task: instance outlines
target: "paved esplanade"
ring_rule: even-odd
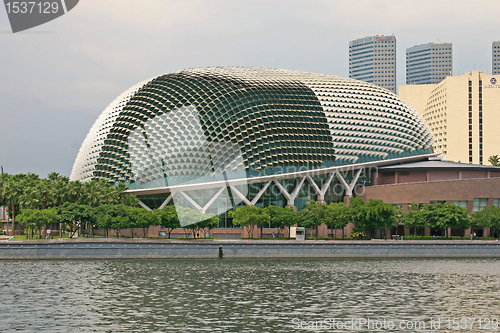
[[[164,258],[218,258],[221,246],[225,258],[239,258],[320,257],[343,258],[362,258],[459,257],[500,257],[500,242],[494,241],[391,241],[308,241],[302,242],[291,240],[275,240],[271,241],[259,240],[224,241],[204,240],[150,240],[142,239],[128,240],[82,240],[60,241],[56,240],[46,241],[0,242],[0,259],[110,259],[143,258],[159,259]]]

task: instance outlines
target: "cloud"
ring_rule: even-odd
[[[353,39],[376,34],[396,34],[398,49],[398,83],[404,83],[405,49],[410,46],[439,40],[453,43],[455,74],[475,69],[486,70],[491,68],[491,42],[498,39],[498,17],[500,2],[496,0],[461,1],[443,0],[377,0],[340,1],[336,0],[194,0],[190,1],[156,0],[103,0],[98,1],[82,1],[68,14],[32,30],[32,32],[51,31],[55,33],[0,34],[0,119],[2,124],[12,124],[12,129],[0,131],[3,146],[0,150],[0,164],[9,160],[11,172],[25,172],[28,165],[41,174],[56,170],[68,174],[76,155],[74,147],[79,145],[99,114],[119,94],[136,83],[157,75],[187,68],[205,66],[244,65],[302,70],[348,76],[348,42]],[[0,9],[0,31],[10,30],[6,13]],[[36,156],[37,163],[28,162],[26,155]]]

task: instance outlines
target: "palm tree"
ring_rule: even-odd
[[[12,177],[8,174],[5,173],[0,175],[0,205],[6,210],[8,210],[7,204],[8,206],[7,194],[6,190],[8,182],[9,182],[11,178]],[[2,216],[3,219],[6,216]]]
[[[489,157],[488,162],[491,163],[492,166],[500,166],[500,162],[499,155],[493,155]]]
[[[123,204],[127,205],[130,201],[128,197],[130,196],[125,192],[128,188],[123,182],[118,182],[114,188],[115,195],[117,198],[118,204]]]
[[[39,209],[41,204],[40,195],[33,183],[25,182],[28,184],[23,185],[24,191],[20,194],[19,205],[20,203],[20,208],[25,209]],[[26,239],[29,239],[29,234],[30,234],[28,222],[26,219],[25,221]]]
[[[50,181],[47,179],[43,179],[37,184],[37,188],[40,194],[42,199],[43,209],[46,209],[47,207],[50,196]]]
[[[57,180],[52,181],[51,186],[51,194],[53,203],[53,207],[60,206],[62,205],[63,201],[68,194],[67,186],[68,186],[69,179],[66,177],[58,177]],[[59,238],[62,238],[62,225],[63,224],[59,223]],[[50,179],[50,174],[49,177]]]
[[[0,206],[5,208],[6,210],[6,198],[5,194],[4,189],[7,183],[9,176],[8,174],[4,173],[2,174],[0,174]],[[4,216],[1,217],[4,218]]]
[[[47,177],[50,182],[52,183],[58,181],[61,177],[59,173],[55,172],[50,172],[52,173],[49,173],[48,177]]]
[[[4,188],[4,195],[6,199],[8,205],[11,209],[12,227],[11,231],[11,235],[14,236],[15,221],[16,211],[16,206],[18,205],[19,197],[19,184],[15,176],[9,180]]]
[[[100,203],[100,189],[99,184],[96,180],[92,180],[88,182],[83,184],[83,189],[82,193],[83,203],[89,206],[94,207],[98,206]]]
[[[69,200],[74,203],[78,203],[77,202],[80,197],[82,193],[82,189],[83,185],[80,181],[69,181],[67,185],[67,190],[68,200]]]

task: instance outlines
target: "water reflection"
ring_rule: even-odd
[[[211,332],[279,332],[302,331],[293,327],[293,318],[305,321],[335,318],[346,320],[352,318],[364,318],[398,320],[421,320],[428,323],[431,317],[453,317],[498,318],[500,311],[500,260],[455,259],[347,260],[312,259],[225,260],[136,260],[84,261],[39,261],[1,262],[2,301],[0,307],[0,325],[2,332]],[[453,331],[469,332],[475,329]]]

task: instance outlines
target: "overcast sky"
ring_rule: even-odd
[[[500,39],[500,0],[358,0],[354,1],[320,0],[198,0],[80,0],[79,4],[65,15],[45,24],[23,32],[12,34],[4,6],[0,7],[0,164],[10,174],[33,172],[43,177],[54,171],[69,176],[79,148],[94,121],[111,101],[130,86],[153,76],[192,67],[217,66],[251,66],[281,68],[348,76],[348,44],[350,40],[371,35],[395,35],[397,40],[397,74],[398,86],[405,83],[405,49],[414,45],[437,41],[453,43],[453,75],[476,70],[491,73],[491,43]]]

